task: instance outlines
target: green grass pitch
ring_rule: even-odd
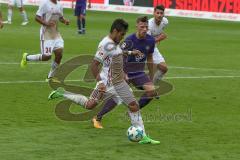
[[[47,96],[51,90],[47,83],[43,82],[50,68],[50,64],[31,64],[24,70],[18,68],[22,52],[39,53],[40,49],[39,36],[40,25],[33,20],[37,7],[26,7],[31,22],[25,27],[20,26],[21,18],[17,10],[14,10],[13,24],[4,26],[0,33],[0,160],[7,160],[78,160],[107,159],[116,160],[120,159],[137,160],[153,159],[160,160],[237,160],[240,156],[240,91],[240,56],[239,52],[240,36],[239,23],[231,22],[193,19],[169,17],[170,22],[166,32],[169,38],[159,46],[169,66],[169,70],[165,80],[174,86],[174,91],[161,97],[160,100],[154,100],[146,107],[142,111],[145,122],[146,132],[153,138],[161,141],[161,145],[141,145],[127,141],[126,132],[131,123],[124,118],[126,110],[125,106],[120,106],[106,116],[103,121],[104,129],[100,130],[94,129],[89,121],[85,122],[68,122],[57,119],[54,113],[54,108],[58,101],[48,101]],[[87,34],[83,36],[76,35],[75,18],[71,9],[65,9],[65,17],[71,20],[71,26],[60,25],[60,30],[65,41],[65,45],[63,63],[72,57],[84,54],[94,55],[99,41],[108,33],[112,20],[119,17],[126,19],[130,25],[129,34],[135,31],[135,20],[138,15],[134,14],[99,12],[88,11],[87,16]],[[73,80],[81,77],[81,69],[71,75]],[[6,5],[2,5],[2,9],[5,19],[7,11]],[[80,107],[73,105],[72,110],[78,112]],[[76,85],[82,84],[76,81]]]

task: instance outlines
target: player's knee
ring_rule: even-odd
[[[94,100],[91,99],[87,101],[85,105],[85,108],[90,110],[94,108],[95,108],[95,107],[97,104],[98,103]]]
[[[84,15],[80,15],[80,18],[81,20],[86,18],[85,17]]]
[[[147,91],[145,92],[148,98],[149,97],[150,98],[156,96],[155,94],[156,94],[155,90],[150,90],[152,91]]]
[[[160,65],[159,68],[163,74],[167,73],[168,69],[167,65]]]
[[[139,106],[136,101],[134,101],[129,104],[129,109],[131,112],[135,112],[139,111]]]
[[[47,61],[51,59],[51,55],[42,55],[42,61]]]

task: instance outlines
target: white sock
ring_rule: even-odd
[[[70,92],[65,91],[63,95],[64,97],[65,98],[70,100],[84,107],[85,109],[85,105],[88,100],[88,98],[87,97],[80,94],[74,94]]]
[[[34,55],[29,55],[26,57],[27,61],[41,61],[42,59],[42,54],[36,54]]]
[[[12,20],[12,16],[13,12],[12,9],[8,9],[8,21],[11,22]]]
[[[131,120],[131,124],[136,127],[141,127],[143,130],[143,135],[145,136],[146,135],[144,126],[142,118],[140,111],[135,112],[131,112],[130,109],[128,112]]]
[[[60,64],[57,64],[54,60],[51,65],[51,68],[48,75],[48,78],[54,77],[54,74],[56,70],[59,65]]]
[[[25,10],[21,12],[21,16],[22,16],[24,22],[28,21],[27,14]]]
[[[163,73],[161,70],[157,70],[155,74],[154,73],[153,82],[155,84],[162,79],[164,74]]]

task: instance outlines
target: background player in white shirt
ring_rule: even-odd
[[[164,12],[165,8],[163,5],[159,5],[154,8],[154,17],[149,20],[149,29],[148,33],[154,37],[155,37],[155,41],[156,43],[153,55],[153,61],[155,65],[156,63],[157,69],[157,70],[154,76],[153,81],[155,83],[162,79],[163,75],[168,71],[167,65],[164,58],[157,48],[157,44],[158,44],[162,41],[167,38],[167,35],[163,32],[164,28],[168,25],[168,20],[165,16],[164,18]]]
[[[5,21],[4,22],[4,23],[9,24],[13,23],[12,22],[13,8],[16,5],[19,10],[21,15],[23,19],[23,23],[22,21],[21,25],[27,25],[28,23],[27,13],[26,12],[24,8],[23,0],[9,0],[8,7],[8,15],[7,19],[9,20]]]
[[[24,53],[22,59],[21,63],[21,67],[23,68],[27,65],[27,61],[47,61],[52,58],[51,57],[53,51],[55,55],[55,58],[53,62],[52,61],[51,69],[49,73],[47,78],[49,79],[54,77],[54,72],[60,63],[61,62],[64,45],[64,42],[58,30],[58,20],[66,25],[69,25],[69,20],[65,19],[63,16],[63,9],[59,1],[55,0],[45,0],[39,7],[38,11],[37,11],[35,20],[41,24],[40,32],[41,54],[29,55],[28,53]]]

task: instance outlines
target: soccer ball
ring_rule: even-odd
[[[128,128],[127,132],[127,136],[129,140],[133,142],[137,142],[141,140],[143,137],[143,129],[140,127],[136,127],[132,126]]]

